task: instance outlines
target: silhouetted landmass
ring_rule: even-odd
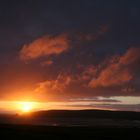
[[[19,139],[32,138],[43,139],[41,138],[50,139],[64,140],[79,139],[77,140],[83,139],[88,140],[92,139],[96,140],[101,139],[129,139],[140,139],[140,135],[139,131],[140,125],[140,112],[113,111],[95,110],[51,110],[49,111],[44,111],[32,112],[31,114],[21,115],[16,114],[16,115],[1,114],[0,117],[0,135],[2,138],[15,139]],[[129,129],[132,128],[134,129]]]
[[[5,115],[7,114],[0,115],[0,124],[24,124],[31,125],[50,126],[68,126],[66,127],[82,126],[100,128],[140,128],[140,112],[117,111],[115,111],[95,110],[52,110],[48,111],[40,111],[34,112],[27,114],[17,115],[19,114],[13,115]]]
[[[101,139],[106,140],[111,140],[130,139],[139,140],[140,138],[140,136],[139,129],[132,129],[124,128],[126,129],[114,128],[103,128],[85,127],[66,127],[54,126],[56,127],[50,126],[41,126],[23,125],[0,125],[0,135],[2,139],[18,139],[16,140],[23,139],[38,139],[40,140],[46,138],[44,139],[54,140],[52,139],[59,140],[75,140],[73,139],[80,140],[97,140]]]
[[[99,110],[50,110],[48,111],[41,111],[35,112],[32,114],[34,118],[35,117],[49,117],[53,118],[51,117],[67,118],[94,118],[107,119],[105,118],[110,119],[119,119],[123,120],[121,119],[128,120],[140,120],[140,112],[124,111],[115,111]]]

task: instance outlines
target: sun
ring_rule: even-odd
[[[20,102],[19,106],[21,111],[25,113],[31,112],[33,109],[34,108],[34,104],[31,102]]]

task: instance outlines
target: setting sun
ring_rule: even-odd
[[[24,102],[23,104],[22,102],[21,108],[23,111],[24,112],[28,112],[32,110],[33,106],[33,104],[29,102]]]
[[[16,113],[21,114],[28,113],[41,110],[45,110],[49,108],[49,107],[48,103],[39,102],[35,101],[31,101],[27,100],[29,101],[25,100],[26,101],[21,100],[19,101],[0,101],[0,106],[1,110],[3,110],[5,112],[12,113]]]
[[[35,104],[31,102],[20,102],[18,103],[19,105],[18,104],[19,108],[21,111],[27,113],[25,112],[30,112],[35,108]]]

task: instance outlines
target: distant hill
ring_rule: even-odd
[[[103,127],[108,128],[112,127],[126,128],[140,128],[140,112],[136,112],[120,111],[116,111],[96,110],[50,110],[48,111],[40,111],[34,112],[27,114],[23,114],[19,115],[17,114],[13,115],[3,114],[0,115],[0,125],[5,124],[22,124],[32,125],[51,126],[89,126],[97,128],[98,127],[102,128]]]
[[[51,118],[49,117],[53,118],[57,118],[55,117],[60,118],[90,118],[107,119],[113,119],[130,120],[140,120],[140,112],[124,111],[114,111],[98,110],[50,110],[48,111],[42,111],[34,112],[32,113],[32,117],[36,117],[39,118],[37,117],[45,118],[43,117]]]

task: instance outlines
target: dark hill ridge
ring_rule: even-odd
[[[119,111],[114,111],[98,110],[51,110],[47,111],[40,111],[34,112],[27,114],[17,115],[19,114],[13,115],[0,114],[0,124],[18,124],[31,125],[50,126],[66,126],[70,127],[77,126],[92,127],[99,128],[97,127],[104,128],[111,128],[109,127],[116,128],[140,128],[140,112]]]
[[[39,118],[37,117],[45,118],[43,117],[52,118],[57,118],[55,117],[60,118],[89,118],[106,119],[113,119],[130,120],[140,120],[140,112],[124,111],[115,111],[99,110],[50,110],[48,111],[42,111],[34,112],[32,113],[32,117],[36,117]]]

